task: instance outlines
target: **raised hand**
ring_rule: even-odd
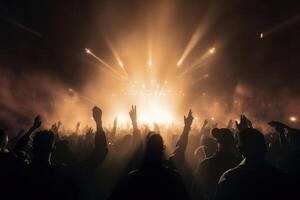
[[[83,162],[86,166],[83,167],[88,168],[91,170],[95,170],[100,163],[104,160],[108,152],[107,141],[102,125],[102,111],[99,107],[95,106],[92,108],[93,118],[96,123],[96,130],[94,140],[95,147],[90,156]],[[86,140],[90,140],[89,139],[92,135],[93,130],[91,129],[87,129],[86,136]]]
[[[34,122],[32,126],[32,129],[36,129],[40,127],[42,123],[41,118],[39,115],[35,117]]]
[[[93,128],[92,127],[88,127],[86,131],[86,136],[92,136],[94,132]]]
[[[29,129],[19,140],[15,146],[14,151],[25,151],[29,144],[33,133],[36,129],[40,127],[42,123],[41,118],[39,115],[37,116],[36,116],[32,125]]]
[[[190,108],[187,118],[185,115],[184,117],[184,121],[185,127],[189,127],[190,128],[192,124],[194,117],[192,116],[192,112]]]
[[[137,115],[136,104],[134,107],[132,104],[132,107],[129,113],[132,123],[136,123],[137,121]]]
[[[51,127],[51,129],[54,133],[58,133],[59,129],[61,125],[61,123],[59,120],[56,124],[55,122]]]
[[[233,120],[230,119],[228,122],[227,127],[228,129],[232,129],[233,127]]]
[[[99,107],[95,106],[93,108],[93,117],[96,123],[100,121],[101,121],[102,115],[102,111]]]
[[[134,107],[132,104],[132,107],[129,113],[132,123],[134,131],[135,130],[139,129],[137,127],[137,113],[136,104]]]
[[[240,117],[240,121],[239,124],[236,120],[235,122],[238,130],[241,131],[242,131],[248,128],[252,128],[252,123],[245,115],[241,115]]]

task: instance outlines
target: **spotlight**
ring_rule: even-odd
[[[261,39],[265,36],[264,35],[263,33],[260,33],[260,37]]]
[[[92,52],[87,48],[85,48],[86,53],[89,54]]]
[[[177,62],[177,66],[179,66],[183,63],[182,62],[181,60]]]
[[[214,47],[210,49],[209,52],[211,54],[213,54],[215,52],[215,48]]]
[[[297,118],[294,116],[290,116],[289,119],[290,121],[295,122],[297,121]]]

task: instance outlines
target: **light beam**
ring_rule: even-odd
[[[126,80],[126,78],[119,74],[118,71],[117,71],[103,60],[94,54],[90,49],[86,48],[85,49],[86,53],[92,56],[93,57],[102,64],[109,70],[114,74],[120,78],[124,80]]]

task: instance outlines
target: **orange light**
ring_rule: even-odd
[[[85,48],[86,53],[89,54],[92,52],[87,48]]]
[[[213,54],[215,52],[215,48],[214,47],[210,49],[209,52],[211,54]]]
[[[290,116],[289,119],[290,121],[295,122],[297,121],[297,118],[293,116]]]

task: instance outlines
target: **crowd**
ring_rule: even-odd
[[[289,126],[278,121],[272,121],[268,124],[275,130],[271,133],[262,133],[253,127],[251,122],[244,114],[235,125],[231,120],[226,128],[220,128],[206,120],[199,129],[192,126],[194,117],[191,111],[184,118],[184,127],[180,130],[174,126],[165,127],[155,124],[152,131],[147,125],[139,125],[136,106],[132,106],[129,113],[132,123],[132,127],[120,128],[116,118],[111,129],[105,129],[102,125],[102,110],[95,106],[92,111],[96,129],[88,128],[80,130],[80,123],[76,124],[76,129],[71,133],[63,133],[60,122],[55,123],[49,130],[41,130],[42,121],[39,116],[35,117],[33,124],[26,132],[22,131],[14,138],[9,139],[7,134],[4,130],[0,130],[0,177],[1,185],[0,189],[2,199],[111,199],[194,199],[202,200],[249,199],[286,199],[297,198],[297,190],[300,168],[300,130]]]

